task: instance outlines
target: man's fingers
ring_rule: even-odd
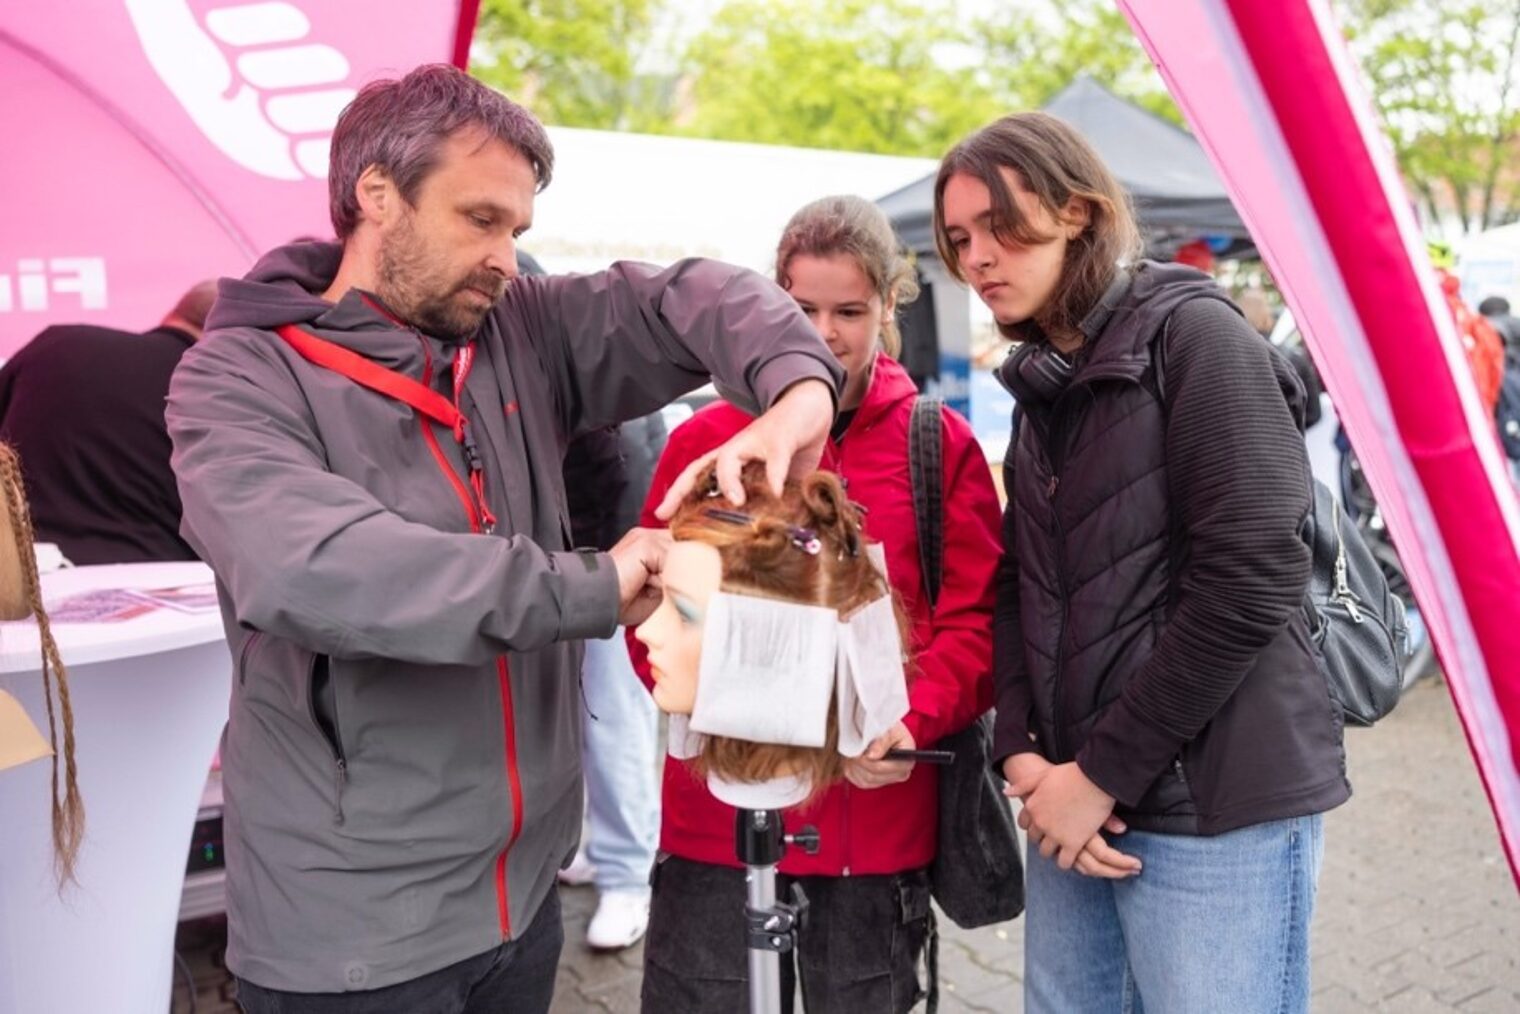
[[[779,498],[782,494],[792,460],[784,460],[774,453],[768,453],[765,462],[766,467],[767,483],[773,494]]]
[[[1077,859],[1082,853],[1082,847],[1063,846],[1059,850],[1057,858],[1057,864],[1063,870],[1071,870]]]
[[[1105,821],[1103,825],[1103,829],[1115,834],[1124,834],[1127,830],[1127,824],[1115,815],[1111,814]]]
[[[1059,844],[1052,836],[1044,835],[1039,843],[1039,848],[1042,856],[1048,859],[1055,855],[1059,848]]]
[[[741,473],[746,460],[737,449],[725,447],[717,454],[716,475],[719,491],[736,507],[744,506],[745,498],[741,477]]]
[[[657,518],[663,521],[668,521],[680,504],[686,497],[695,483],[697,475],[710,464],[717,455],[716,450],[701,456],[686,467],[678,476],[669,489],[655,512]]]

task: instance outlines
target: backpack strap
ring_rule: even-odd
[[[908,456],[922,577],[931,612],[936,604],[941,582],[943,563],[943,499],[942,400],[921,395],[915,401],[910,422]]]

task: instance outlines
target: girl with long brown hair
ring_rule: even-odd
[[[1144,261],[1127,196],[1092,147],[1070,125],[1041,113],[1002,118],[963,140],[944,157],[936,180],[934,226],[943,261],[987,304],[1004,334],[1020,342],[997,374],[1019,405],[1004,467],[1007,493],[995,631],[997,756],[1028,832],[1024,1005],[1030,1012],[1107,1011],[1303,1011],[1308,1003],[1308,933],[1322,848],[1322,814],[1348,797],[1339,712],[1314,657],[1300,607],[1310,575],[1310,553],[1298,532],[1310,506],[1310,477],[1301,428],[1305,397],[1292,369],[1245,321],[1208,276],[1188,267]]]

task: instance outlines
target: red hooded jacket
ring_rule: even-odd
[[[922,589],[907,449],[911,412],[917,391],[900,364],[879,354],[871,384],[842,441],[829,443],[821,466],[846,478],[850,498],[866,507],[866,536],[885,545],[890,580],[910,620],[918,670],[910,689],[910,713],[903,719],[919,747],[928,748],[947,734],[962,729],[991,705],[991,628],[995,567],[1000,553],[998,501],[984,455],[964,418],[947,409],[943,425],[945,537],[942,588],[932,617]],[[789,848],[779,868],[789,875],[889,874],[926,866],[936,853],[937,768],[919,763],[908,781],[867,791],[842,782],[805,807],[784,812],[788,833],[810,824],[820,831],[822,849],[814,856]],[[733,808],[716,800],[681,760],[665,759],[661,850],[692,860],[736,867]],[[754,418],[721,401],[708,406],[674,430],[657,467],[640,524],[661,526],[652,513],[684,466],[739,432]],[[629,632],[630,651],[640,677],[650,684],[646,650]]]

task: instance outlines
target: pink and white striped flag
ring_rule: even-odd
[[[1441,298],[1414,215],[1388,148],[1326,0],[1118,0],[1215,164],[1304,332],[1383,509],[1437,648],[1516,877],[1520,880],[1520,566],[1520,510],[1448,311]]]

